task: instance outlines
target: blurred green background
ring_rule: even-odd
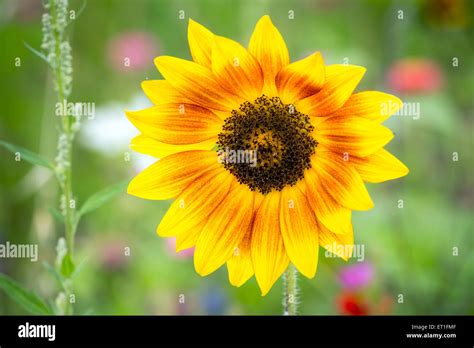
[[[376,1],[324,0],[292,1],[272,0],[220,1],[88,0],[86,8],[68,30],[73,50],[74,86],[70,101],[95,103],[96,119],[84,121],[74,151],[74,192],[79,202],[100,189],[133,176],[154,160],[128,150],[128,143],[136,132],[124,117],[123,109],[140,109],[149,105],[140,88],[141,80],[161,78],[151,59],[158,55],[170,55],[188,59],[187,24],[190,17],[216,33],[247,44],[255,24],[262,15],[269,14],[285,38],[293,61],[320,50],[327,64],[348,63],[367,67],[367,73],[357,90],[379,90],[395,94],[420,107],[420,115],[395,115],[385,124],[397,134],[388,148],[410,168],[410,174],[402,179],[368,187],[376,207],[372,211],[353,213],[356,243],[365,246],[364,262],[320,256],[318,272],[314,279],[300,278],[300,314],[474,314],[473,166],[473,103],[474,91],[472,1]],[[77,233],[76,260],[85,261],[75,283],[76,313],[109,314],[281,314],[282,282],[278,282],[266,297],[261,297],[254,278],[239,289],[228,284],[225,266],[205,279],[195,273],[190,253],[176,255],[171,242],[155,236],[155,227],[171,202],[143,201],[125,193],[82,220]],[[0,67],[1,93],[0,138],[38,152],[53,159],[56,153],[58,118],[54,115],[55,99],[50,73],[45,64],[25,47],[24,42],[38,49],[41,43],[41,15],[43,11],[40,0],[0,0]],[[0,148],[0,243],[39,243],[39,263],[21,259],[0,259],[0,270],[52,301],[58,290],[51,276],[42,266],[43,261],[54,263],[56,241],[64,232],[47,209],[59,205],[57,184],[46,172],[25,162],[16,162],[12,154]],[[0,293],[0,314],[21,314],[26,312]],[[70,1],[70,9],[80,9],[82,1]],[[130,256],[124,255],[124,248],[130,248]],[[130,65],[123,64],[128,56]]]

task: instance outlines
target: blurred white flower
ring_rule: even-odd
[[[96,108],[94,117],[89,119],[85,118],[82,119],[82,128],[79,134],[79,140],[81,145],[104,156],[113,158],[122,157],[124,161],[129,159],[135,171],[140,171],[156,161],[156,158],[136,153],[128,147],[131,139],[140,133],[126,118],[124,111],[141,109],[151,106],[146,97],[140,95],[135,97],[132,101],[125,104],[120,102],[114,101]]]

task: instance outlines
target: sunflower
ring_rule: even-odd
[[[141,111],[127,112],[128,119],[142,132],[131,141],[131,149],[160,159],[135,177],[129,184],[128,193],[141,198],[155,200],[175,199],[156,230],[160,237],[176,237],[177,252],[195,246],[194,263],[197,273],[206,276],[227,263],[230,284],[240,286],[254,275],[264,296],[291,263],[307,278],[315,277],[318,261],[319,245],[346,260],[350,257],[354,240],[351,219],[351,210],[368,210],[374,205],[363,182],[376,183],[404,176],[408,173],[407,167],[383,148],[393,137],[392,132],[380,124],[402,106],[401,100],[391,95],[373,91],[353,93],[365,72],[365,68],[352,65],[325,65],[319,51],[291,64],[285,41],[268,16],[263,16],[257,23],[247,49],[235,41],[214,34],[193,20],[189,21],[188,38],[192,61],[166,56],[157,57],[154,62],[164,79],[143,81],[142,88],[154,106]]]

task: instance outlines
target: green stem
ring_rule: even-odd
[[[66,161],[68,165],[65,171],[64,183],[62,185],[62,190],[65,198],[66,208],[65,206],[66,214],[65,218],[66,240],[67,248],[70,255],[73,256],[74,246],[75,223],[74,218],[74,208],[71,207],[71,202],[73,198],[72,191],[72,156],[73,136],[69,116],[65,110],[65,114],[60,116],[62,119],[63,131],[67,138],[67,142]],[[55,58],[56,58],[54,75],[56,80],[57,86],[58,101],[62,103],[65,99],[61,70],[61,49],[60,45],[61,41],[61,35],[55,28],[54,32],[55,38]],[[57,20],[56,5],[54,0],[51,0],[50,5],[52,22],[55,27]]]
[[[298,305],[297,298],[298,293],[297,278],[297,270],[291,263],[287,269],[284,273],[283,277],[284,283],[283,314],[292,316],[297,315],[297,309]]]
[[[75,213],[74,208],[71,207],[71,201],[73,200],[72,187],[72,172],[71,168],[72,162],[72,135],[68,133],[68,147],[66,160],[68,161],[69,165],[65,172],[65,177],[64,188],[63,193],[65,198],[66,204],[66,215],[65,219],[66,241],[67,249],[72,259],[74,252],[75,221]]]
[[[56,5],[54,0],[50,0],[50,7],[52,24],[55,29],[53,30],[55,39],[55,58],[56,60],[54,73],[57,85],[58,100],[61,104],[64,99],[64,94],[62,77],[61,70],[61,49],[60,45],[61,41],[61,36],[56,27],[57,20]],[[70,130],[69,118],[66,113],[66,115],[61,115],[62,120],[63,130],[68,134]]]
[[[75,214],[75,204],[70,206],[73,199],[72,186],[72,156],[74,133],[71,126],[70,118],[66,110],[63,115],[60,115],[62,123],[62,131],[68,141],[65,145],[65,161],[67,165],[64,172],[64,178],[60,182],[61,189],[65,202],[65,236],[67,249],[72,261],[74,252],[74,240],[76,227]],[[65,93],[61,70],[62,65],[61,56],[61,46],[62,34],[57,29],[57,13],[55,0],[50,0],[50,10],[54,36],[55,40],[55,61],[54,72],[57,88],[57,94],[58,102],[62,104],[65,99]],[[66,296],[66,309],[64,315],[73,314],[73,308],[69,298],[72,293],[72,279],[67,278],[64,285]]]

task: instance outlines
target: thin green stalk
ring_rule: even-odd
[[[60,48],[61,40],[61,36],[58,30],[54,29],[53,33],[55,40],[55,60],[54,73],[56,81],[57,87],[58,101],[62,103],[64,99],[64,93],[62,77],[61,70],[61,46]],[[58,20],[55,0],[50,0],[50,12],[52,20],[53,27],[55,27]],[[64,132],[69,133],[70,129],[69,117],[66,115],[61,116],[63,127]]]
[[[65,172],[63,194],[65,198],[66,206],[65,210],[66,214],[65,219],[65,234],[67,250],[72,260],[73,260],[74,250],[74,242],[76,225],[75,218],[75,210],[72,208],[70,203],[73,198],[72,191],[72,172],[71,168],[72,162],[72,140],[73,136],[70,131],[66,133],[68,141],[66,156],[66,160],[69,164],[66,168]],[[66,294],[65,311],[65,315],[73,315],[73,306],[70,300],[70,297],[73,291],[73,284],[72,279],[68,278],[65,282],[64,286]]]
[[[283,314],[291,316],[297,315],[298,303],[297,298],[298,294],[297,277],[297,271],[295,267],[291,263],[283,274],[284,286],[283,309]]]
[[[64,180],[61,186],[65,201],[65,233],[67,249],[72,258],[74,251],[75,219],[74,215],[75,211],[73,207],[71,207],[71,201],[73,200],[72,187],[72,153],[74,133],[71,130],[71,125],[70,118],[66,110],[64,115],[61,115],[63,130],[67,140],[65,146],[65,161],[67,164],[64,174]],[[61,34],[58,30],[54,29],[53,32],[55,39],[55,56],[54,73],[56,81],[58,98],[58,102],[61,103],[65,100],[65,94],[63,85],[61,68],[63,63],[61,59],[62,56],[61,51]],[[50,9],[53,27],[55,29],[58,19],[55,0],[50,0]]]
[[[69,114],[66,109],[60,117],[61,117],[62,130],[59,136],[58,152],[58,177],[62,193],[62,208],[64,219],[65,230],[66,250],[69,255],[71,261],[73,260],[75,231],[77,226],[74,198],[72,190],[72,155],[74,135],[76,130]],[[64,75],[64,70],[69,68],[72,57],[70,57],[70,50],[63,51],[70,47],[67,41],[63,41],[63,32],[68,23],[65,17],[67,3],[66,5],[57,0],[49,0],[49,10],[51,18],[51,29],[50,33],[51,43],[54,42],[54,46],[49,45],[50,55],[51,59],[49,64],[52,66],[56,85],[58,102],[63,103],[71,91],[67,86],[71,84],[72,80],[71,76]],[[70,298],[73,293],[73,282],[70,275],[66,275],[63,283],[64,297],[64,315],[73,314],[73,307],[71,303]],[[58,12],[58,8],[64,11],[60,15]],[[67,81],[63,81],[63,76],[66,76]],[[66,70],[66,74],[73,72]],[[58,267],[61,269],[61,262]]]

